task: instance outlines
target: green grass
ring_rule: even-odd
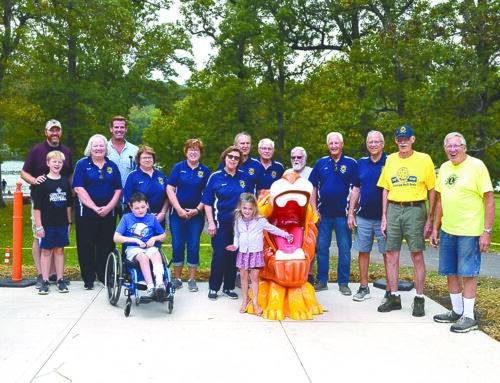
[[[12,259],[12,230],[13,202],[7,202],[7,208],[0,210],[0,254],[2,258],[6,248],[10,245],[11,251],[11,261]],[[29,266],[34,264],[31,254],[31,248],[33,240],[31,227],[30,210],[30,205],[28,204],[23,206],[23,248],[22,252],[23,258],[23,265]],[[495,196],[496,214],[493,227],[492,244],[489,250],[491,252],[500,252],[500,194],[496,193]],[[212,249],[210,245],[210,238],[207,233],[203,233],[201,239],[202,245],[200,251],[200,269],[209,269],[210,267]],[[70,234],[70,246],[65,249],[66,260],[65,264],[68,266],[78,266],[75,232],[73,227]],[[167,239],[164,245],[164,250],[170,260],[171,254],[171,246],[170,248],[171,238],[169,233]]]
[[[12,242],[13,220],[13,202],[7,202],[7,208],[0,210],[0,254],[2,263],[6,248],[10,245],[11,257],[12,264]],[[34,265],[31,253],[31,247],[33,242],[33,238],[31,224],[31,220],[30,205],[28,204],[23,206],[22,264],[26,266],[30,266]],[[210,238],[208,234],[203,233],[201,239],[202,245],[200,251],[200,269],[209,269],[210,267],[212,249],[210,245]],[[65,266],[79,266],[77,257],[75,231],[73,226],[70,235],[70,246],[65,248]],[[167,239],[164,245],[164,250],[168,258],[171,259],[171,237],[168,232]]]

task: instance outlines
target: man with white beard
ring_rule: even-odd
[[[307,156],[306,150],[302,147],[298,146],[291,150],[291,160],[292,168],[285,171],[285,174],[289,173],[294,172],[303,178],[308,179],[311,172],[313,168],[306,166]]]

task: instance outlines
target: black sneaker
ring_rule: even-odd
[[[156,286],[155,293],[157,301],[162,301],[164,298],[166,294],[165,290],[165,286],[162,284],[160,284]]]
[[[401,303],[401,296],[398,296],[391,294],[390,295],[385,303],[379,306],[377,310],[380,312],[389,312],[395,310],[399,310],[402,308]]]
[[[462,316],[461,317],[456,323],[455,323],[450,327],[450,331],[458,333],[465,333],[473,330],[477,330],[478,328],[478,322],[475,320],[468,317]]]
[[[217,298],[217,291],[214,290],[210,290],[209,288],[208,298],[212,300],[216,300]]]
[[[447,313],[435,315],[433,318],[435,322],[440,323],[454,323],[458,321],[461,317],[461,315],[456,313],[452,310],[451,310],[447,312]]]
[[[54,283],[58,282],[57,281],[57,274],[55,273],[51,273],[53,274],[49,274],[49,282]],[[65,284],[68,285],[70,284],[70,280],[68,279],[62,278]]]
[[[315,291],[317,292],[318,291],[328,290],[328,285],[326,283],[316,282],[313,286]]]
[[[391,291],[390,290],[386,290],[383,298],[381,302],[382,305],[386,303],[388,299],[391,294]]]
[[[309,274],[307,278],[307,282],[311,284],[312,285],[314,285],[314,276],[311,274]]]
[[[87,290],[93,290],[94,288],[94,282],[85,282],[84,285],[84,289]]]
[[[414,297],[414,301],[412,307],[413,307],[412,316],[419,317],[423,317],[425,314],[425,301],[424,297]]]
[[[69,291],[67,286],[63,279],[61,277],[56,283],[56,290],[60,293],[68,293]]]
[[[237,294],[234,290],[224,289],[223,292],[228,298],[233,299],[238,299],[238,295]]]
[[[42,287],[43,279],[42,274],[38,274],[38,275],[36,280],[35,289],[40,289],[41,285]]]
[[[39,289],[38,294],[41,295],[47,295],[49,291],[49,286],[50,284],[48,280],[44,280],[46,281],[42,281],[42,283]]]

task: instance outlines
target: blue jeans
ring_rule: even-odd
[[[332,231],[335,230],[338,250],[338,265],[337,272],[339,285],[348,284],[350,275],[351,252],[352,240],[352,232],[348,226],[346,217],[338,217],[334,218],[322,216],[318,229],[318,233],[316,247],[317,271],[317,281],[321,283],[327,283],[329,272],[329,249],[332,239]]]
[[[447,233],[441,230],[440,234],[439,257],[439,266],[438,273],[441,275],[457,275],[461,277],[475,277],[479,276],[481,261],[481,254],[479,246],[479,236],[458,236]]]
[[[199,267],[199,259],[200,239],[204,224],[204,215],[199,214],[188,220],[170,214],[170,228],[172,240],[172,252],[173,266],[183,266],[185,249],[187,246],[187,263],[188,267]]]

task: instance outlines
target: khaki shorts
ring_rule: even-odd
[[[427,217],[427,212],[425,203],[419,206],[402,206],[389,203],[387,211],[387,231],[386,250],[391,251],[400,251],[403,238],[405,239],[411,252],[419,252],[425,250],[425,242],[423,234],[425,224]]]

